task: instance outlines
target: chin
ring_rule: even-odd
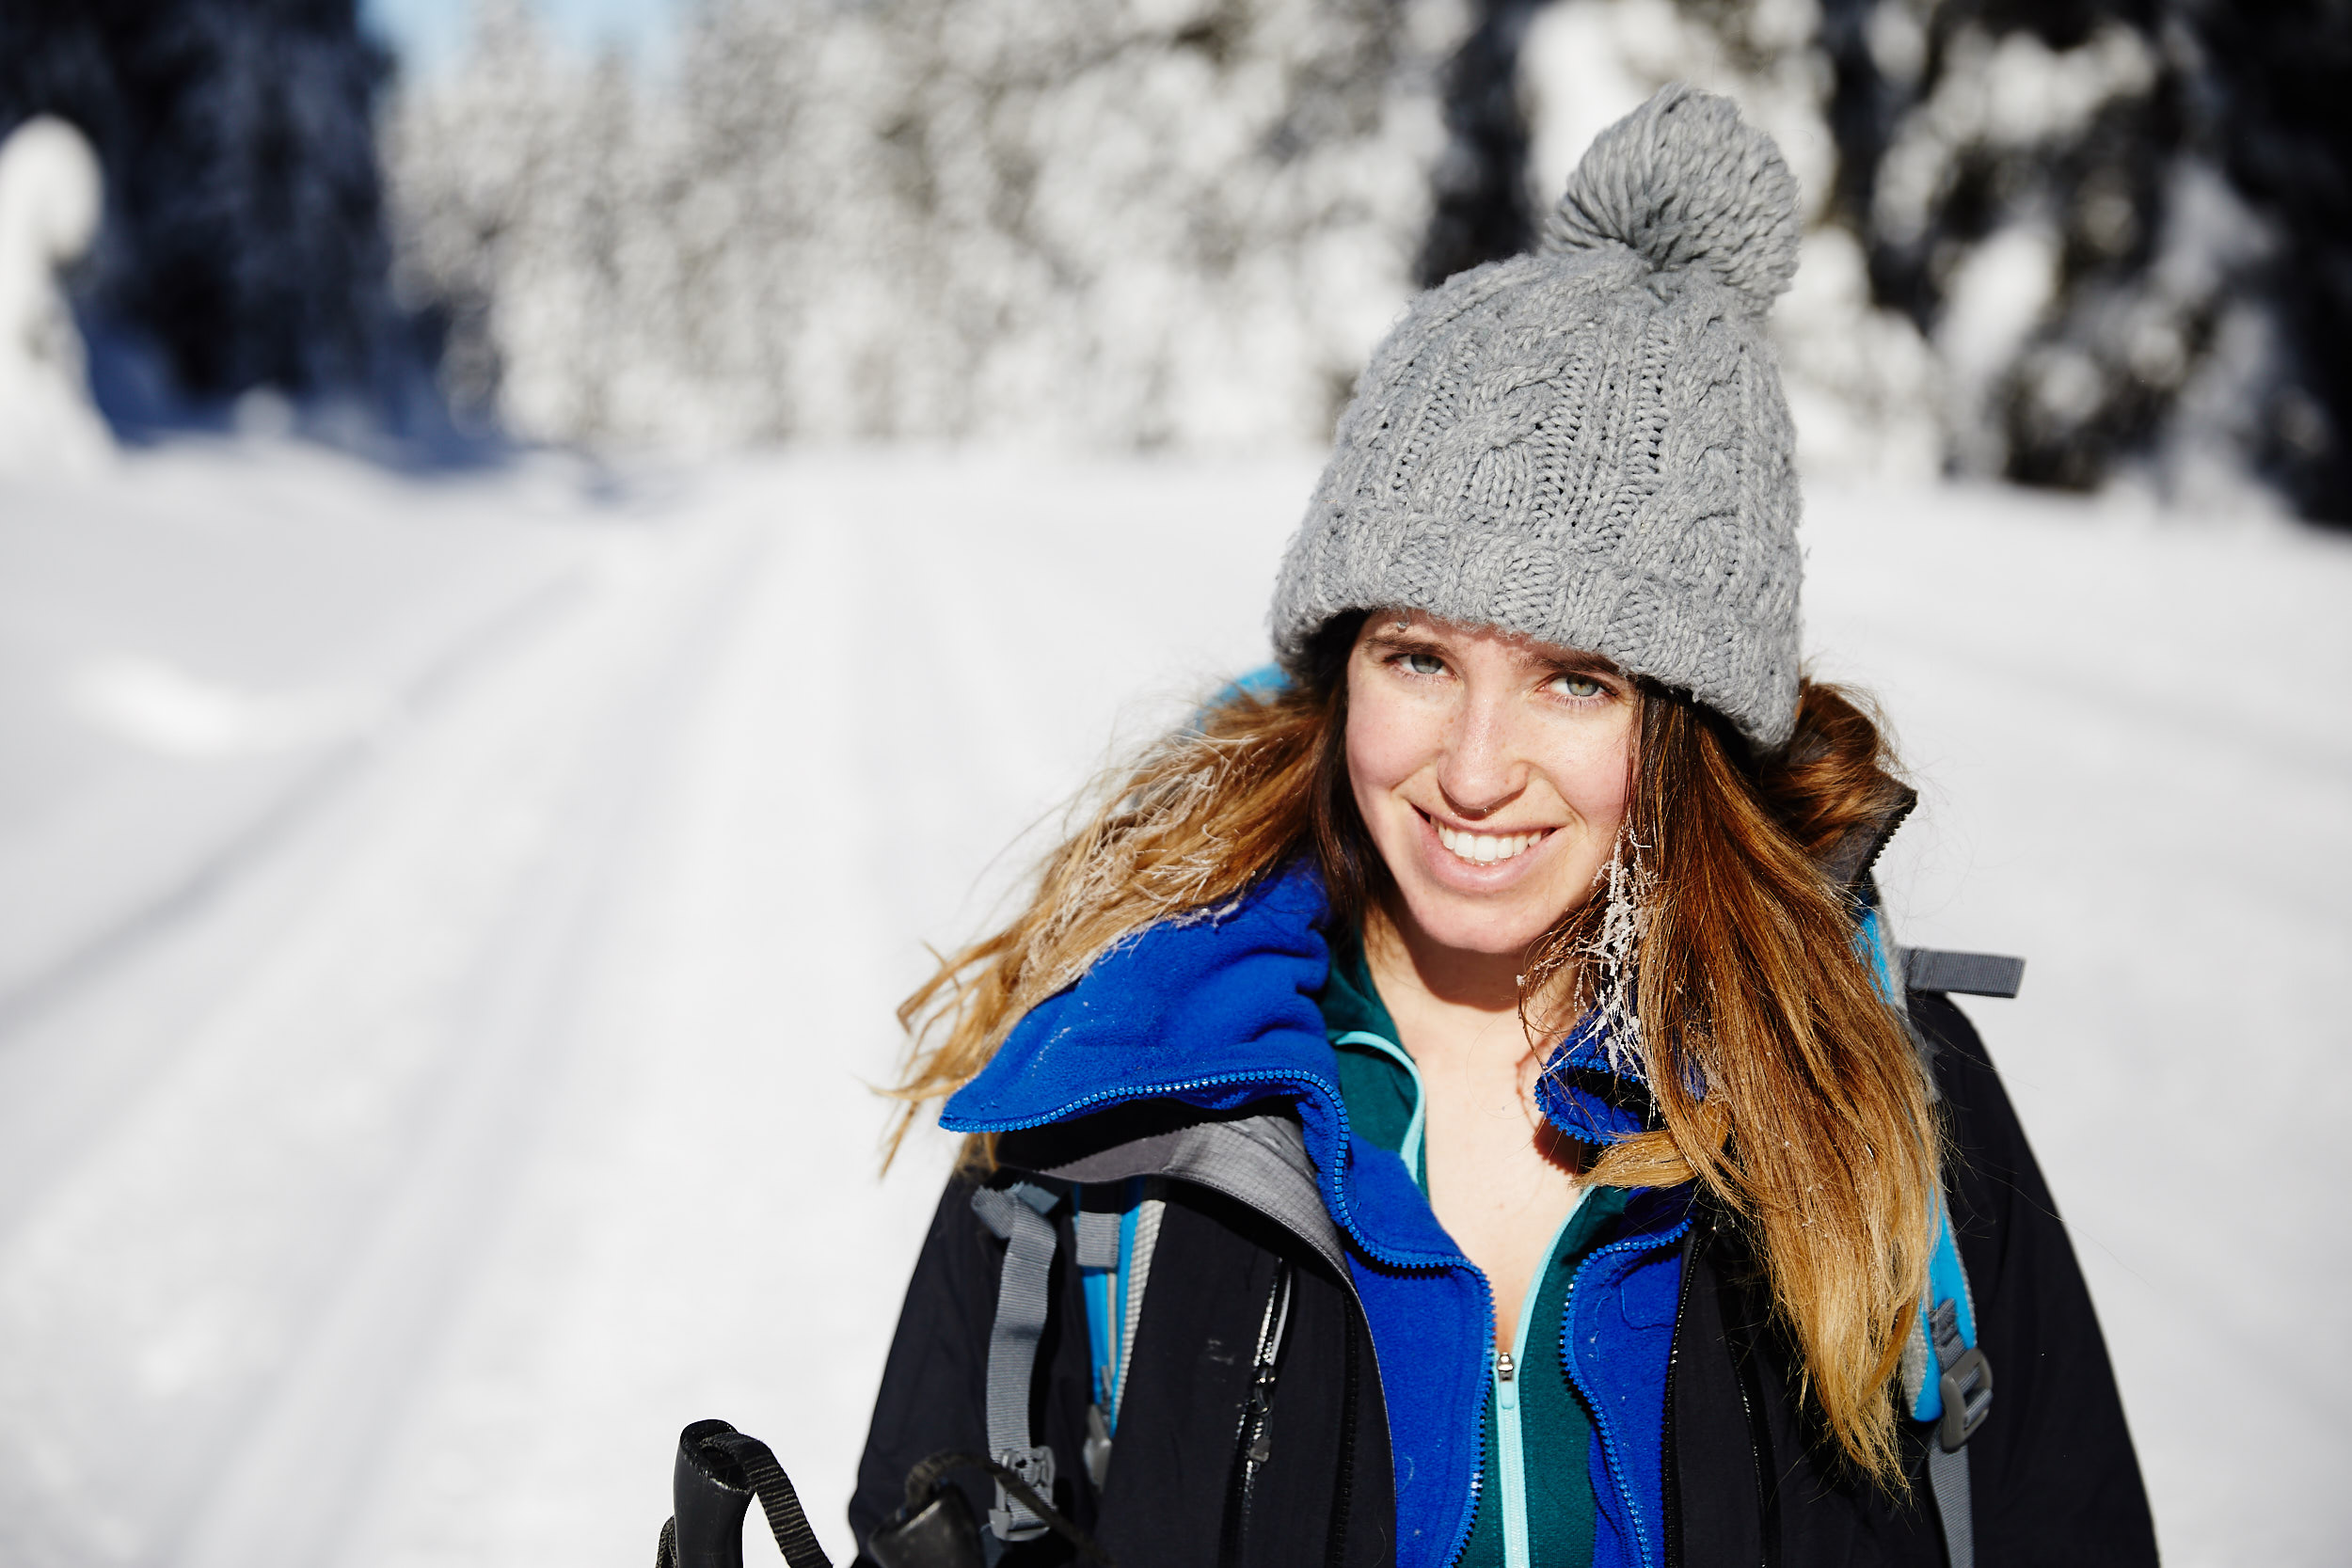
[[[1524,955],[1569,907],[1567,899],[1557,909],[1486,909],[1469,906],[1457,895],[1432,893],[1427,890],[1406,890],[1405,902],[1414,921],[1427,937],[1447,949],[1498,957]]]

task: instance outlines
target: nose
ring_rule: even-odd
[[[1491,814],[1513,801],[1527,785],[1527,767],[1514,735],[1507,696],[1473,680],[1458,701],[1437,781],[1450,809],[1465,818],[1476,819]]]

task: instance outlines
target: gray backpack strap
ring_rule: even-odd
[[[1927,1425],[1928,1476],[1946,1547],[1947,1568],[1975,1568],[1971,1488],[1966,1444],[1989,1414],[1993,1389],[1992,1368],[1978,1344],[1974,1300],[1946,1205],[1939,1195],[1927,1294],[1906,1343],[1900,1370],[1905,1414]],[[1911,1018],[1906,992],[1947,992],[2014,998],[2026,965],[2022,958],[1893,945],[1874,885],[1866,876],[1860,885],[1858,942],[1888,1003],[1910,1033],[1931,1101],[1941,1100],[1931,1040]]]
[[[1928,1474],[1947,1547],[1947,1568],[1974,1568],[1972,1507],[1966,1443],[1988,1412],[1992,1390],[1990,1368],[1979,1350],[1963,1340],[1955,1302],[1947,1298],[1937,1305],[1930,1319],[1942,1402],[1938,1423],[1929,1441]]]
[[[1969,1465],[1965,1449],[1947,1451],[1938,1444],[1931,1444],[1928,1460],[1928,1475],[1946,1544],[1948,1568],[1974,1568]]]
[[[1166,1207],[1165,1199],[1157,1196],[1158,1182],[1149,1182],[1146,1187],[1147,1195],[1137,1206],[1135,1231],[1127,1266],[1123,1314],[1120,1326],[1121,1344],[1120,1358],[1122,1390],[1127,1369],[1131,1368],[1135,1342],[1157,1240]]]
[[[1050,1312],[1050,1272],[1057,1243],[1057,1230],[1047,1215],[1059,1200],[1058,1195],[1026,1181],[1005,1188],[980,1188],[972,1196],[974,1210],[993,1233],[1007,1242],[989,1350],[986,1392],[986,1426],[990,1456],[1015,1473],[1042,1497],[1050,1497],[1057,1469],[1051,1447],[1033,1443],[1028,1416],[1038,1347]],[[1050,1527],[999,1481],[988,1520],[990,1528],[1007,1544],[1041,1536]]]
[[[2019,990],[2026,960],[2015,957],[1917,948],[1901,949],[1902,980],[1907,990],[2014,998]]]

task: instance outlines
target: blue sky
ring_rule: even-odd
[[[637,58],[660,58],[670,40],[675,0],[532,0],[551,38],[590,56],[610,44]],[[359,0],[363,24],[397,52],[405,74],[430,77],[462,58],[478,0]]]

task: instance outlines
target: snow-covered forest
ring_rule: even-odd
[[[486,0],[463,70],[394,96],[386,142],[399,288],[453,321],[444,383],[463,406],[541,438],[696,446],[784,438],[1014,437],[1098,448],[1275,449],[1324,432],[1364,351],[1413,286],[1520,247],[1593,132],[1673,78],[1732,92],[1787,150],[1808,197],[1807,260],[1777,323],[1810,462],[1882,473],[1951,471],[2074,488],[2131,481],[2198,505],[2235,503],[2251,474],[2307,510],[2339,515],[2340,354],[2352,316],[2339,278],[2352,215],[2317,70],[2348,57],[2344,39],[2286,19],[2262,33],[2225,8],[2013,8],[1933,0],[1165,0],[1065,8],[1008,0],[710,1],[691,10],[675,67],[658,77],[551,51],[522,0]]]
[[[1926,797],[1884,870],[1901,938],[2028,957],[2023,995],[1972,1005],[2065,1211],[2107,1332],[2169,1562],[2322,1568],[2346,1557],[2349,1370],[2316,1346],[2352,1268],[2328,1161],[2352,1101],[2338,990],[2352,941],[2351,540],[2352,262],[2351,32],[2328,6],[1898,0],[696,0],[658,65],[569,50],[528,0],[487,0],[448,70],[409,73],[341,0],[0,6],[0,1560],[68,1568],[422,1568],[643,1561],[663,1513],[677,1428],[717,1415],[773,1441],[832,1552],[887,1335],[949,1150],[931,1136],[876,1176],[899,997],[1016,886],[1073,789],[1264,654],[1264,598],[1353,374],[1414,287],[1520,247],[1593,131],[1671,77],[1728,90],[1780,139],[1806,192],[1804,263],[1774,320],[1808,469],[1806,644],[1818,669],[1878,692]]]
[[[1411,237],[1427,219],[1427,167],[1439,149],[1430,53],[1415,12],[1380,0],[1229,8],[896,0],[874,6],[721,0],[693,13],[673,75],[649,85],[613,60],[585,66],[549,50],[521,0],[490,0],[459,78],[399,99],[386,142],[402,238],[394,277],[413,297],[447,302],[455,323],[448,383],[460,403],[538,437],[708,446],[789,438],[1007,437],[1092,447],[1297,445],[1325,434],[1363,354],[1400,304]]]
[[[293,396],[302,421],[351,445],[368,429],[432,448],[463,431],[627,451],[711,451],[786,442],[1008,440],[1080,451],[1281,451],[1322,438],[1369,344],[1414,288],[1524,246],[1590,134],[1671,78],[1730,91],[1781,140],[1806,193],[1806,261],[1776,321],[1809,465],[1851,473],[1971,475],[2081,491],[2125,483],[2201,510],[2277,503],[2313,518],[2352,520],[2352,139],[2339,85],[2352,66],[2352,26],[2316,0],[2253,8],[2193,0],[691,0],[658,65],[559,46],[529,0],[479,0],[454,66],[411,76],[358,26],[353,0],[190,0],[167,9],[31,4],[0,13],[0,134],[40,113],[78,125],[111,170],[101,245],[72,280],[101,404],[119,429],[179,422],[259,387]]]

